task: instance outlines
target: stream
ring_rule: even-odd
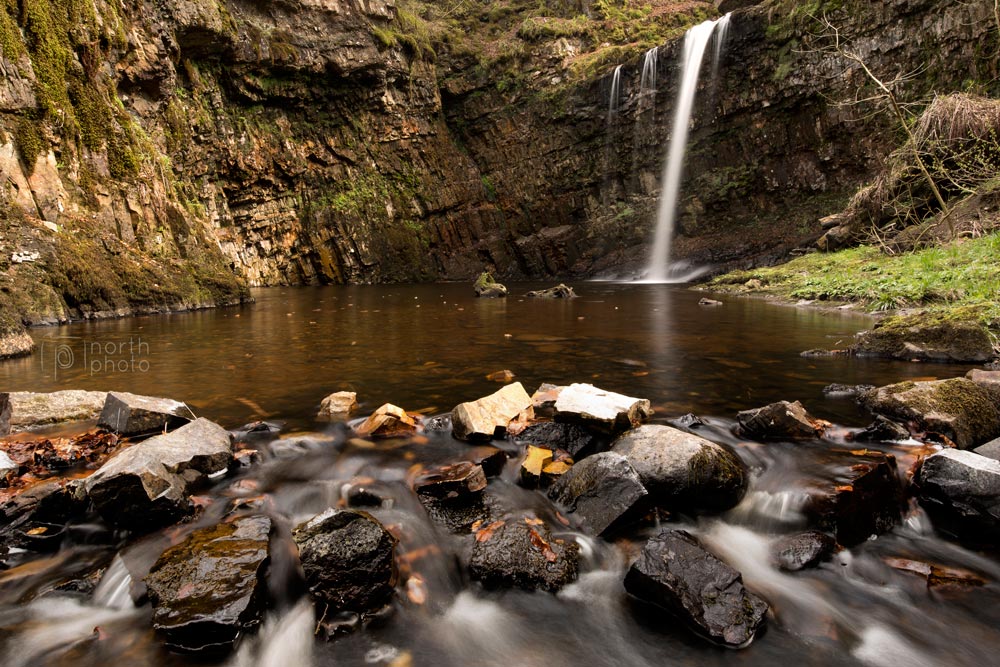
[[[722,306],[699,306],[703,294],[675,286],[592,282],[574,285],[580,299],[551,301],[515,296],[546,285],[516,284],[507,300],[474,299],[468,285],[275,288],[255,291],[256,304],[236,308],[73,324],[31,331],[40,348],[34,357],[0,363],[0,386],[4,391],[119,390],[183,400],[198,414],[231,429],[260,418],[282,424],[282,432],[253,441],[262,461],[218,481],[203,496],[204,511],[196,520],[123,543],[96,520],[76,524],[60,549],[47,555],[22,554],[0,576],[0,663],[9,667],[207,664],[166,651],[150,627],[150,606],[132,602],[141,584],[131,573],[147,570],[166,546],[199,527],[217,524],[233,499],[245,498],[274,521],[268,589],[272,602],[259,632],[242,640],[235,652],[215,664],[240,667],[363,665],[517,667],[776,665],[987,665],[1000,651],[1000,561],[997,553],[969,550],[939,535],[916,503],[893,531],[839,552],[816,568],[788,574],[775,568],[768,553],[774,539],[807,527],[802,498],[816,484],[837,484],[845,472],[843,458],[830,453],[855,448],[847,436],[872,420],[852,399],[823,395],[829,383],[885,385],[899,380],[960,377],[970,366],[917,364],[847,357],[804,358],[803,349],[848,347],[855,332],[872,325],[870,317],[847,310],[821,310],[721,296]],[[517,485],[517,445],[494,441],[513,456],[488,488],[508,505],[531,511],[554,527],[554,536],[580,544],[580,577],[557,593],[482,589],[461,566],[462,540],[434,525],[408,485],[414,467],[459,461],[469,447],[443,431],[429,431],[421,438],[371,446],[352,438],[348,426],[315,421],[320,400],[333,391],[356,391],[362,418],[387,401],[431,417],[501,388],[486,375],[509,369],[530,393],[540,384],[583,382],[652,401],[657,424],[694,412],[703,422],[696,434],[732,448],[751,469],[750,489],[740,505],[719,516],[672,517],[669,526],[683,528],[742,574],[746,586],[771,604],[767,629],[745,650],[712,647],[659,610],[626,595],[622,582],[631,560],[661,526],[644,526],[610,541],[577,533],[543,494]],[[371,512],[400,538],[396,553],[406,561],[411,583],[400,583],[391,613],[332,641],[314,640],[314,614],[297,576],[290,529],[336,503],[360,479],[390,500]],[[801,400],[813,415],[836,424],[821,441],[753,443],[735,434],[735,412],[781,400]],[[890,565],[896,558],[969,572],[979,584],[929,586],[927,579]],[[901,479],[927,447],[918,444],[876,443],[868,446],[895,455]]]

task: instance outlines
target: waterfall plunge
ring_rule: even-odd
[[[672,132],[662,178],[655,235],[645,278],[649,282],[682,282],[692,276],[676,276],[670,259],[677,204],[691,114],[698,83],[699,73],[706,49],[714,33],[718,30],[715,54],[716,64],[721,56],[722,40],[727,32],[730,14],[715,21],[707,21],[692,28],[685,35],[681,59],[681,78],[673,122]]]

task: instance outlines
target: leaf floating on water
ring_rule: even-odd
[[[525,523],[532,526],[536,526],[543,525],[544,521],[538,518],[525,517],[524,520]]]
[[[555,563],[559,556],[551,549],[551,547],[534,528],[529,528],[529,538],[533,546],[542,552],[548,563]]]
[[[45,527],[37,527],[26,532],[26,534],[30,536],[40,535],[46,533],[48,529]]]
[[[503,520],[498,520],[481,529],[476,532],[476,541],[481,543],[489,540],[495,532],[498,529],[507,523]]]

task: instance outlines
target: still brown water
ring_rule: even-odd
[[[803,527],[802,492],[819,481],[831,485],[843,471],[828,452],[845,444],[843,427],[816,443],[747,443],[732,434],[735,411],[781,399],[801,399],[814,414],[850,427],[868,420],[849,400],[823,398],[822,387],[833,382],[883,384],[913,377],[948,377],[965,373],[966,366],[924,365],[844,358],[804,359],[802,349],[842,347],[871,320],[857,314],[818,311],[723,297],[723,307],[698,307],[701,294],[671,286],[583,283],[574,301],[476,300],[467,285],[258,290],[256,304],[244,308],[83,324],[33,331],[42,353],[33,358],[0,365],[0,385],[4,390],[119,389],[176,398],[229,428],[259,417],[287,422],[286,431],[310,432],[260,444],[263,462],[208,491],[205,515],[193,525],[171,528],[124,547],[84,538],[47,557],[26,556],[20,565],[0,574],[0,663],[10,667],[203,664],[165,652],[149,628],[150,606],[132,604],[129,569],[147,568],[169,542],[198,526],[215,523],[240,482],[266,496],[276,526],[269,589],[275,602],[262,629],[223,664],[233,667],[380,665],[396,667],[593,667],[833,665],[876,667],[994,664],[1000,650],[1000,567],[995,554],[974,552],[938,535],[916,506],[896,530],[839,554],[813,571],[782,574],[770,562],[768,546],[776,537]],[[431,523],[404,480],[414,463],[442,463],[459,459],[468,446],[441,432],[402,446],[368,448],[351,445],[342,426],[318,424],[312,419],[323,395],[336,390],[356,390],[366,412],[389,400],[411,410],[441,413],[499,388],[484,376],[508,368],[531,391],[540,382],[584,382],[653,400],[659,422],[692,411],[707,419],[699,435],[731,446],[752,469],[751,489],[741,505],[721,517],[678,520],[742,573],[748,586],[771,604],[769,627],[749,648],[737,652],[713,648],[661,613],[633,602],[621,586],[629,557],[655,529],[640,530],[612,544],[558,526],[554,507],[539,493],[517,487],[515,459],[489,488],[510,505],[534,511],[582,549],[581,578],[558,594],[482,590],[460,564],[463,544]],[[397,554],[427,554],[412,562],[427,586],[423,605],[401,598],[388,620],[329,643],[313,641],[313,611],[296,586],[288,530],[337,502],[345,483],[359,477],[375,479],[392,501],[374,514],[402,535]],[[981,586],[931,589],[923,578],[888,567],[888,558],[911,558],[969,571],[984,580]],[[902,475],[915,457],[912,444],[878,445],[898,456]],[[89,575],[100,582],[94,591],[74,583]],[[537,286],[516,285],[515,295]]]
[[[308,429],[321,399],[335,390],[357,391],[364,410],[390,401],[412,411],[447,412],[457,404],[495,391],[499,386],[485,378],[494,371],[511,370],[530,392],[540,383],[589,382],[607,389],[651,399],[662,415],[693,413],[723,416],[781,399],[800,400],[819,416],[853,424],[860,418],[850,402],[824,400],[821,389],[832,382],[882,384],[912,377],[959,375],[968,368],[856,359],[802,359],[798,353],[809,348],[846,348],[855,332],[872,324],[866,316],[776,305],[762,300],[723,297],[721,308],[696,305],[703,295],[677,286],[582,283],[576,300],[475,299],[468,285],[327,287],[256,290],[256,303],[247,307],[76,324],[31,331],[41,351],[33,357],[0,364],[0,389],[46,391],[69,388],[128,391],[165,396],[187,402],[203,415],[231,427],[260,416],[283,420]],[[512,285],[512,294],[521,294],[539,285]]]

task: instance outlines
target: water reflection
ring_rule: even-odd
[[[0,363],[0,387],[5,390],[114,389],[168,396],[187,401],[201,413],[230,425],[256,418],[282,418],[295,427],[309,427],[321,399],[333,390],[356,390],[365,410],[390,401],[412,410],[447,411],[456,404],[495,391],[498,385],[485,378],[493,372],[509,368],[530,391],[542,382],[590,382],[609,389],[650,398],[667,414],[732,415],[735,411],[782,399],[802,399],[815,414],[845,424],[862,418],[850,400],[824,399],[821,387],[833,382],[882,384],[909,377],[957,375],[968,369],[960,366],[924,365],[861,359],[804,359],[798,355],[804,349],[845,347],[871,320],[856,314],[781,306],[762,300],[723,297],[723,307],[699,307],[700,293],[669,285],[586,283],[575,286],[581,298],[573,300],[534,300],[516,296],[541,285],[512,285],[509,299],[476,299],[467,284],[258,289],[256,304],[240,308],[85,323],[31,331],[41,350],[35,357]],[[140,353],[95,354],[92,349],[115,349],[131,342],[141,343]],[[131,357],[143,366],[116,370]]]

